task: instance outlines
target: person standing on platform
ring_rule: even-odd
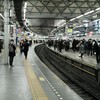
[[[93,46],[94,50],[95,53],[96,51],[96,59],[97,63],[100,63],[100,45],[99,47],[100,43],[99,45],[96,40],[93,40],[94,44]]]
[[[26,60],[27,58],[28,52],[30,44],[29,44],[28,40],[25,40],[25,41],[23,45],[23,50],[25,57]]]
[[[55,40],[53,46],[54,44],[54,50],[56,50],[57,46],[57,40]]]
[[[61,53],[63,46],[63,40],[59,40],[58,45],[59,50]]]
[[[94,40],[93,39],[94,45],[93,44],[94,52],[96,52],[96,61],[97,61],[95,73],[96,79],[99,85],[100,83],[100,44],[96,42],[98,41]]]
[[[9,63],[11,67],[15,67],[13,65],[13,60],[16,53],[15,50],[16,52],[16,47],[14,43],[14,42],[13,38],[10,42],[9,47]]]
[[[76,46],[79,46],[79,53],[81,54],[78,56],[82,58],[85,51],[84,46],[84,41],[82,39],[79,44]]]
[[[24,40],[21,40],[20,43],[19,48],[20,46],[20,52],[22,55],[23,49]]]

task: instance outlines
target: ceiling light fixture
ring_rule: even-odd
[[[25,2],[24,7],[24,18],[25,20],[25,15],[27,6],[27,2]]]
[[[70,21],[72,21],[76,19],[77,18],[74,18],[70,19]]]
[[[4,19],[5,19],[3,15],[0,13],[0,16]]]
[[[94,10],[92,10],[88,12],[83,15],[87,15],[94,12]]]
[[[96,11],[100,10],[100,6],[99,8],[95,9]]]
[[[80,15],[75,18],[70,19],[70,21],[73,21],[84,16],[85,15],[87,15],[93,13],[95,11],[96,11],[100,10],[100,7],[94,10],[92,10],[84,14]],[[53,29],[51,32],[51,33],[56,30],[57,29]],[[58,28],[62,26],[63,25],[57,27]],[[66,24],[62,24],[64,25]]]
[[[76,17],[77,19],[83,17],[83,15],[78,16]]]
[[[27,2],[25,2],[24,8],[25,10],[27,6]]]

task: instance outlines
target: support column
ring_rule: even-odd
[[[9,32],[10,28],[9,23],[9,0],[5,0],[4,3],[4,18],[5,16],[4,23],[4,64],[8,64],[8,54],[9,48],[8,50],[9,40],[9,35],[10,37]]]
[[[17,46],[16,39],[16,25],[14,25],[13,28],[13,34],[14,42]]]

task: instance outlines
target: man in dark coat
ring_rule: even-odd
[[[13,61],[15,54],[16,48],[14,42],[14,40],[11,40],[9,46],[9,63],[11,67],[15,67],[13,65]]]
[[[25,40],[23,47],[24,49],[23,50],[25,57],[26,60],[27,58],[28,52],[30,44],[29,45],[28,40]]]
[[[93,40],[94,44],[94,50],[96,53],[96,59],[97,63],[100,63],[100,49],[99,45],[96,40]]]
[[[100,84],[100,79],[99,81],[100,74],[99,76],[100,70],[100,44],[98,44],[96,40],[93,40],[94,44],[93,46],[94,50],[95,53],[96,51],[96,59],[97,63],[95,73],[96,79],[99,84]]]

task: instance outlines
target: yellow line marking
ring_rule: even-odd
[[[39,77],[40,82],[41,81],[45,81],[46,80],[42,77]]]
[[[63,55],[64,53],[63,54],[58,52],[59,51],[55,51],[51,49],[48,47],[49,49],[50,50],[59,54],[70,59],[74,60],[78,62],[79,60],[78,59],[74,59],[68,55]],[[89,64],[89,62],[85,63],[87,62],[82,62],[81,60],[81,64],[88,65],[90,65],[87,67],[94,68],[95,70],[96,65],[92,64]],[[66,54],[66,53],[65,52],[65,54]]]
[[[28,71],[27,72],[27,67],[25,65],[25,70],[29,84],[32,94],[34,99],[32,100],[36,100],[36,97],[34,91],[33,91],[31,82],[29,76],[30,78]],[[24,59],[24,66],[25,64],[26,63],[27,63]]]
[[[33,71],[33,70],[29,62],[27,61],[29,60],[24,60],[25,72],[26,70],[27,77],[31,91],[33,96],[33,100],[48,100],[48,98],[43,90],[43,89],[41,85],[42,84],[40,84],[38,79]],[[43,78],[41,77],[39,78],[43,80]]]
[[[88,71],[77,66],[67,61],[56,55],[54,56],[56,56],[64,61],[77,68],[93,76],[94,76],[96,75]]]
[[[95,76],[96,75],[92,73],[79,67],[67,61],[56,55],[56,56],[64,61],[77,68],[78,69],[79,69],[87,73],[93,75],[91,76]]]

